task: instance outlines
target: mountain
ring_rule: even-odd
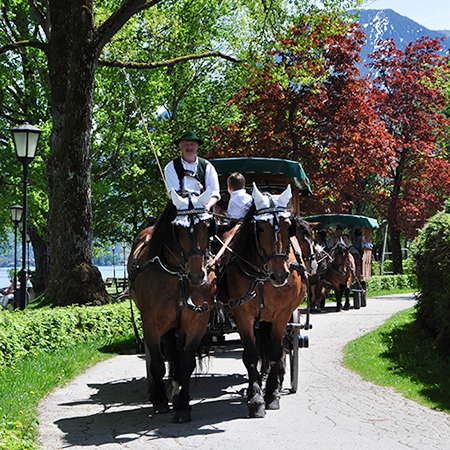
[[[367,9],[363,9],[358,12],[352,11],[354,14],[359,15],[358,22],[366,34],[367,39],[366,44],[362,49],[361,56],[364,65],[371,61],[367,56],[376,49],[379,40],[390,38],[394,39],[398,48],[404,49],[408,43],[424,36],[429,36],[433,38],[440,37],[448,37],[442,43],[443,51],[440,53],[445,54],[450,48],[450,31],[436,31],[430,30],[414,21],[397,13],[391,9],[377,10]],[[367,68],[360,67],[362,73],[367,72]]]

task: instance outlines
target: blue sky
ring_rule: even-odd
[[[450,0],[366,0],[364,9],[391,9],[400,14],[409,18],[431,30],[450,30]]]

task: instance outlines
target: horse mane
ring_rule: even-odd
[[[254,203],[253,202],[244,218],[241,226],[238,232],[232,240],[230,245],[234,253],[244,258],[251,253],[252,253],[253,249],[249,244],[255,242],[254,235],[254,231],[253,220],[256,210]]]
[[[168,243],[173,241],[173,232],[172,221],[175,219],[177,211],[175,205],[169,200],[163,212],[160,217],[155,224],[154,230],[152,238],[150,242],[149,251],[149,259],[153,258],[156,256],[161,256],[164,245]]]

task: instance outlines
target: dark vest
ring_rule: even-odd
[[[195,173],[190,171],[185,170],[182,164],[181,157],[179,157],[173,160],[174,167],[178,177],[180,185],[180,190],[184,190],[183,177],[188,176],[194,178],[201,184],[202,188],[202,193],[205,189],[205,178],[206,166],[209,162],[203,158],[197,156],[197,170]]]

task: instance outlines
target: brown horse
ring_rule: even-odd
[[[248,372],[249,382],[247,403],[250,417],[264,417],[266,409],[278,409],[280,393],[285,372],[284,363],[283,336],[293,313],[300,305],[307,293],[306,278],[303,261],[297,260],[291,245],[290,237],[296,231],[292,216],[286,208],[291,196],[290,185],[283,194],[275,196],[262,194],[254,184],[252,197],[254,201],[231,245],[232,251],[227,261],[223,262],[223,271],[220,276],[218,296],[234,317],[243,347],[243,361]],[[267,377],[264,395],[262,389],[262,377],[267,370]]]
[[[345,303],[343,309],[348,310],[350,306],[349,300],[350,288],[353,282],[355,275],[355,264],[354,259],[346,245],[338,243],[330,250],[331,261],[328,265],[323,277],[326,283],[332,287],[335,293],[337,304],[336,310],[339,311],[342,309],[342,299],[345,295]]]
[[[329,256],[320,245],[315,244],[313,237],[313,229],[316,224],[309,222],[298,216],[295,217],[296,229],[295,237],[299,244],[300,251],[307,270],[308,276],[309,289],[308,294],[308,307],[310,312],[320,312],[325,300],[326,289],[322,277],[326,270],[329,260]]]
[[[131,286],[130,293],[139,308],[142,320],[146,350],[150,399],[155,413],[165,413],[169,411],[169,404],[164,381],[165,371],[165,361],[169,361],[173,388],[172,399],[174,412],[173,421],[177,423],[183,423],[191,421],[191,412],[189,388],[190,378],[196,365],[196,353],[200,342],[206,331],[216,289],[214,273],[209,268],[209,237],[214,230],[211,215],[205,210],[205,206],[210,197],[209,189],[199,197],[194,196],[183,198],[173,191],[172,197],[154,228],[150,227],[139,234],[134,241],[128,263],[128,269]]]

